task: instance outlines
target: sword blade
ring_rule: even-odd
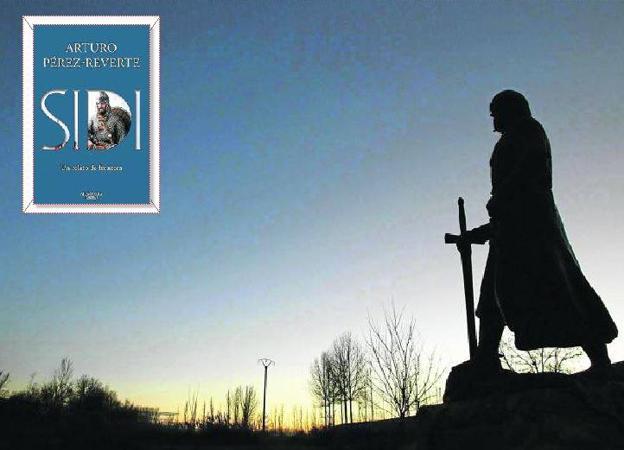
[[[470,355],[470,359],[474,358],[476,354],[477,345],[475,321],[474,316],[474,301],[473,282],[470,243],[458,246],[459,247],[464,247],[460,249],[465,295],[466,311],[467,329]]]

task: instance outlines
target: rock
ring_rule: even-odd
[[[412,448],[432,450],[471,449],[542,449],[546,450],[571,449],[624,449],[624,361],[600,373],[584,372],[572,375],[556,374],[517,374],[506,371],[487,376],[478,373],[466,363],[454,368],[448,378],[444,404],[422,410],[417,417],[418,441]]]

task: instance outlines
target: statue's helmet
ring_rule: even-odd
[[[109,104],[109,97],[105,91],[100,91],[99,97],[98,99],[98,103],[104,103]]]
[[[493,116],[510,119],[514,119],[531,118],[531,113],[529,104],[525,97],[518,92],[511,90],[505,90],[495,95],[490,104],[490,111]]]

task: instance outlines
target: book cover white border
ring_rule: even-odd
[[[23,126],[23,154],[22,169],[23,173],[22,212],[29,214],[52,213],[137,213],[158,214],[160,210],[160,16],[22,16],[22,58],[23,76],[22,80]],[[150,56],[149,77],[150,100],[149,111],[149,181],[149,204],[109,204],[105,205],[85,204],[54,204],[38,205],[34,203],[34,72],[34,25],[149,25],[149,52]]]

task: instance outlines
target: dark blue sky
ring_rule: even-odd
[[[312,360],[342,331],[365,332],[368,314],[376,318],[392,299],[416,317],[424,339],[441,354],[448,366],[467,357],[460,266],[455,250],[442,245],[442,233],[456,229],[456,196],[466,197],[469,225],[486,220],[485,204],[489,191],[489,155],[498,135],[493,133],[487,105],[496,92],[511,87],[526,94],[536,118],[544,124],[553,146],[555,196],[582,267],[620,324],[624,318],[624,300],[617,282],[624,242],[620,237],[624,191],[623,127],[624,7],[620,2],[469,2],[259,1],[154,2],[48,2],[3,2],[1,23],[0,122],[0,211],[2,262],[0,274],[0,369],[12,372],[16,385],[35,371],[45,378],[63,356],[71,356],[78,371],[100,377],[133,401],[175,409],[191,384],[216,395],[236,383],[261,383],[258,356],[276,359],[275,379],[281,401],[307,403],[307,371]],[[157,216],[37,216],[21,214],[21,15],[138,14],[161,15],[161,214]],[[477,287],[486,249],[477,249],[474,256]],[[624,359],[624,347],[617,341],[611,346],[615,359]]]

